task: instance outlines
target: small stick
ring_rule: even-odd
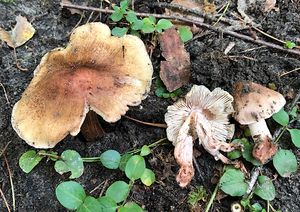
[[[108,180],[105,180],[105,182],[99,195],[100,198],[103,194],[104,192],[104,191],[107,186],[108,182]]]
[[[248,185],[249,185],[249,186],[244,197],[244,198],[246,197],[247,198],[250,193],[251,193],[253,189],[255,184],[256,184],[257,179],[262,168],[260,165],[259,167],[255,167],[255,168],[251,175],[251,178]]]
[[[2,197],[2,199],[3,199],[5,204],[8,211],[9,212],[11,212],[9,205],[6,198],[5,197],[5,196],[2,190],[1,189],[0,187],[0,193]]]
[[[167,125],[165,124],[157,123],[153,123],[141,121],[137,119],[124,115],[124,117],[130,120],[146,125],[151,126],[162,128],[167,128]]]
[[[2,156],[11,142],[10,140],[5,146],[0,154],[0,158]]]
[[[232,31],[224,29],[220,27],[215,27],[209,24],[190,19],[185,17],[179,16],[173,16],[157,14],[141,13],[136,13],[137,16],[144,17],[153,16],[157,18],[171,19],[174,20],[185,22],[190,24],[194,24],[201,27],[204,27],[213,31],[225,34],[241,39],[272,48],[300,56],[300,51],[292,49],[287,49],[283,47],[276,44],[270,43],[259,39],[255,39],[249,36],[245,35]],[[79,9],[84,10],[88,10],[107,13],[111,13],[115,12],[113,10],[105,9],[90,7],[83,6],[71,4],[61,3],[61,6],[64,7]],[[191,11],[193,11],[192,8]]]
[[[2,87],[4,94],[5,97],[8,105],[10,104],[10,101],[9,101],[7,93],[5,88],[3,84],[0,82],[0,86]]]
[[[13,47],[14,58],[16,63],[16,67],[20,70],[24,72],[28,71],[28,69],[26,68],[21,67],[21,66],[18,61],[17,56],[16,49],[17,48]]]
[[[300,69],[300,67],[296,68],[290,71],[284,72],[278,76],[280,77],[284,76],[293,72],[299,71]]]
[[[9,175],[10,182],[12,193],[13,209],[14,212],[16,209],[15,194],[14,189],[14,185],[13,183],[11,170],[9,166],[8,161],[5,155],[4,156],[4,157],[7,168]]]
[[[88,193],[92,194],[90,193],[92,193],[102,186],[105,182],[104,180],[103,182],[102,182]]]

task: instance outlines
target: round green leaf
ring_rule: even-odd
[[[86,197],[83,203],[79,207],[76,211],[77,212],[102,212],[101,208],[100,207],[100,203],[93,197],[89,196],[87,197]]]
[[[61,156],[60,160],[56,161],[54,167],[56,171],[60,174],[65,174],[63,173],[71,172],[71,176],[68,178],[72,179],[80,177],[83,173],[84,169],[83,161],[79,153],[73,150],[65,150],[61,155]]]
[[[117,203],[124,201],[127,197],[129,193],[129,186],[126,182],[122,181],[117,181],[110,185],[106,192],[106,196],[110,197],[112,199]]]
[[[150,154],[151,153],[151,149],[146,145],[144,145],[141,149],[140,155],[142,156],[146,156]]]
[[[141,30],[143,26],[143,24],[144,24],[142,20],[136,20],[136,21],[132,23],[131,28],[133,30]]]
[[[103,196],[98,199],[99,204],[100,202],[100,207],[102,211],[107,212],[115,212],[117,207],[118,207],[116,202],[111,198],[107,196]]]
[[[116,22],[120,21],[123,17],[124,13],[124,11],[122,11],[119,7],[115,6],[114,8],[115,12],[111,14],[110,18],[115,22]]]
[[[253,148],[253,144],[250,144],[250,143],[247,139],[243,138],[244,139],[240,139],[242,144],[243,144],[243,150],[242,154],[243,158],[249,162],[251,162],[253,165],[258,166],[260,165],[259,161],[258,161],[254,158],[252,154]]]
[[[296,147],[300,148],[300,130],[296,129],[288,129],[289,132],[291,136],[291,139],[293,143]]]
[[[121,27],[114,27],[111,32],[112,32],[112,35],[119,37],[121,37],[125,35],[127,33],[128,29],[129,28]]]
[[[126,20],[130,23],[134,23],[134,22],[138,21],[138,19],[135,12],[133,11],[129,11],[126,16]]]
[[[126,10],[128,7],[128,2],[129,4],[128,0],[124,0],[120,2],[120,5],[121,9]]]
[[[68,182],[64,182],[58,185],[56,189],[56,196],[58,200],[64,207],[68,209],[73,210],[77,209],[84,201],[86,197],[86,196],[85,192],[83,188],[79,183],[72,181],[66,181]]]
[[[144,211],[139,205],[134,202],[129,202],[127,203],[123,206],[119,208],[118,212],[142,212]]]
[[[286,41],[284,44],[285,48],[292,49],[297,45],[293,42],[291,41]]]
[[[260,197],[265,200],[272,201],[275,197],[275,188],[271,180],[266,176],[261,175],[261,176],[258,177],[258,183],[255,188],[254,191],[254,193]]]
[[[100,160],[103,166],[104,166],[109,169],[117,169],[119,166],[121,158],[121,156],[118,151],[112,150],[108,150],[106,151],[100,155]]]
[[[141,21],[143,21],[143,25],[141,29],[143,33],[151,33],[155,31],[155,23],[149,18],[145,18]]]
[[[121,156],[120,164],[119,165],[119,169],[123,171],[125,171],[125,168],[128,161],[132,156],[132,154],[125,153],[125,154]]]
[[[297,117],[297,107],[295,107],[297,106],[293,107],[290,113],[291,116],[295,118]]]
[[[234,150],[232,151],[227,153],[228,158],[232,160],[236,159],[240,157],[241,157],[242,153],[240,150]],[[241,139],[235,139],[230,143],[242,143]]]
[[[278,151],[273,158],[273,164],[278,173],[283,177],[289,177],[292,173],[297,171],[297,161],[295,156],[294,153],[288,150],[284,150],[282,149]]]
[[[192,39],[193,38],[193,34],[190,29],[190,28],[186,26],[181,26],[183,27],[179,27],[178,30],[180,37],[183,42],[186,42]]]
[[[156,31],[160,33],[161,32],[163,31],[161,30],[165,30],[171,28],[173,26],[172,22],[166,19],[161,19],[157,22],[156,27]]]
[[[139,155],[135,155],[131,157],[126,164],[125,171],[126,176],[131,180],[135,180],[140,178],[144,172],[146,168],[145,161],[143,157]]]
[[[223,175],[220,180],[220,187],[223,191],[231,196],[240,196],[244,195],[248,187],[248,185],[245,181],[245,178],[243,173],[239,170],[230,168],[231,169],[227,169]]]
[[[281,110],[274,114],[273,114],[272,118],[278,123],[283,126],[287,126],[289,122],[289,116],[288,114],[284,109],[283,107]]]
[[[43,157],[38,155],[35,150],[31,150],[22,154],[20,158],[19,159],[19,165],[23,172],[24,171],[25,173],[29,173],[35,166],[39,164]]]
[[[141,177],[141,180],[144,185],[148,186],[152,185],[155,181],[155,175],[153,171],[149,169],[146,168],[144,172]]]

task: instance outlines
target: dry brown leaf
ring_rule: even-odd
[[[278,8],[274,6],[276,5],[276,0],[266,0],[264,6],[264,12],[269,12],[274,9],[276,11],[278,11]]]
[[[160,47],[161,47],[163,57],[167,60],[166,61],[162,61],[160,65],[160,77],[164,83],[168,91],[172,92],[173,91],[188,83],[190,76],[190,57],[186,50],[185,50],[183,42],[182,42],[178,33],[174,28],[172,28],[167,30],[159,36]]]
[[[0,39],[6,42],[9,47],[15,48],[20,46],[27,42],[30,38],[31,39],[35,32],[35,30],[31,24],[31,23],[28,22],[26,18],[20,15],[16,17],[16,22],[17,22],[14,28],[10,31],[9,32],[4,30],[5,29],[0,28]]]

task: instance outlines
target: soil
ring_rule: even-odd
[[[61,182],[69,180],[67,175],[62,176],[55,172],[52,161],[42,161],[30,174],[26,174],[18,167],[18,160],[23,152],[33,149],[19,138],[12,128],[10,122],[11,111],[13,106],[20,98],[22,93],[32,79],[33,71],[44,54],[50,50],[67,44],[69,33],[80,19],[80,15],[76,14],[72,15],[68,10],[60,8],[58,0],[41,0],[37,1],[17,0],[12,3],[4,3],[0,0],[0,27],[8,30],[15,25],[15,17],[20,14],[28,18],[36,30],[36,34],[24,46],[17,48],[17,55],[20,60],[20,65],[27,68],[29,72],[22,72],[16,68],[13,51],[4,43],[0,48],[0,81],[5,88],[10,102],[8,105],[2,87],[0,91],[0,151],[9,143],[5,153],[12,173],[16,203],[16,211],[66,211],[59,203],[55,196],[55,188]],[[187,49],[191,56],[192,68],[191,82],[183,90],[188,91],[192,84],[203,84],[210,89],[220,87],[231,92],[233,83],[240,80],[249,80],[266,85],[274,82],[280,92],[284,94],[289,104],[300,86],[300,72],[295,72],[279,77],[280,73],[300,67],[300,58],[290,54],[268,48],[261,48],[257,45],[214,32],[211,32],[186,44]],[[173,145],[159,146],[147,159],[148,166],[156,173],[157,183],[148,188],[139,183],[135,185],[129,199],[137,202],[149,211],[189,211],[189,206],[186,201],[188,192],[197,185],[203,185],[211,195],[215,186],[218,170],[222,164],[215,161],[202,147],[197,147],[197,159],[201,172],[196,174],[191,184],[187,188],[181,189],[176,182],[175,177],[178,167],[173,157]],[[60,153],[68,148],[78,151],[82,156],[97,156],[102,152],[108,149],[115,149],[122,152],[151,143],[166,136],[164,129],[145,126],[124,118],[113,124],[103,123],[106,135],[95,142],[84,142],[80,136],[74,137],[68,136],[53,149]],[[265,13],[257,6],[249,9],[247,13],[253,18],[256,23],[260,23],[263,30],[282,40],[296,40],[300,35],[300,4],[292,0],[277,0],[279,12],[273,11]],[[300,211],[300,203],[298,199],[300,192],[300,171],[287,178],[278,177],[274,182],[277,191],[276,198],[272,203],[274,208],[289,212]],[[154,93],[155,87],[154,82],[148,98],[144,100],[140,106],[130,108],[127,115],[145,121],[163,123],[167,106],[172,104],[172,100],[167,100],[156,97]],[[97,164],[86,164],[84,173],[77,181],[82,184],[87,193],[106,180],[110,184],[116,180],[126,179],[121,171],[110,171]],[[4,156],[0,156],[0,187],[11,206],[12,196],[7,169],[4,160]],[[226,197],[219,202],[215,201],[211,211],[229,211],[230,204],[239,199]],[[142,12],[162,12],[151,7],[152,1],[135,0],[135,10]],[[287,135],[279,144],[284,148],[291,149],[300,160],[300,151],[291,145]],[[155,49],[152,59],[155,71],[154,76],[158,75],[159,54],[161,50]],[[223,53],[229,42],[235,42],[235,46],[229,55],[241,57],[232,58],[227,57]],[[271,177],[276,173],[272,166],[269,162],[263,172]],[[99,6],[99,1],[85,1],[88,6]],[[0,197],[0,211],[7,211],[4,202]],[[81,24],[86,23],[91,12],[86,12]],[[102,21],[109,24],[108,16],[102,13]],[[101,187],[91,194],[95,196],[100,195]],[[276,124],[269,120],[272,131],[276,128]],[[232,4],[228,11],[236,11],[236,5]],[[214,1],[217,6],[223,5],[224,1]],[[96,13],[91,16],[91,20],[98,18]],[[293,124],[299,128],[299,121]],[[257,49],[250,51],[242,52],[253,48]],[[259,200],[254,197],[254,202]],[[264,38],[270,42],[274,41]]]

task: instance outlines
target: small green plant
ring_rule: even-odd
[[[166,99],[170,98],[174,98],[182,94],[183,93],[181,89],[180,88],[175,90],[176,91],[170,92],[166,89],[166,88],[164,84],[160,78],[157,78],[156,81],[156,88],[155,92],[156,96],[163,98],[167,98]]]
[[[290,41],[286,41],[284,44],[284,47],[288,49],[292,49],[297,46],[296,45],[294,42]]]
[[[127,27],[114,27],[112,30],[112,35],[120,37],[124,36],[129,30],[129,33],[135,35],[139,36],[141,31],[144,34],[156,32],[161,33],[162,31],[172,27],[173,25],[170,20],[165,19],[161,19],[157,21],[155,17],[151,16],[143,18],[143,19],[138,18],[135,12],[129,9],[127,0],[122,0],[124,1],[121,1],[119,6],[115,6],[113,7],[114,11],[110,17],[111,21],[118,22],[125,18]]]
[[[56,196],[59,202],[65,207],[70,210],[75,210],[80,212],[97,211],[116,211],[116,210],[125,212],[130,211],[144,211],[137,203],[126,201],[131,189],[135,182],[139,180],[146,186],[151,186],[155,181],[155,173],[150,169],[146,168],[146,165],[144,157],[150,154],[152,148],[160,144],[165,139],[162,139],[149,145],[145,145],[140,149],[129,151],[122,155],[118,152],[114,150],[108,150],[104,152],[98,157],[82,158],[79,153],[73,150],[66,150],[60,155],[51,151],[41,151],[29,150],[22,155],[19,160],[19,165],[24,172],[28,173],[33,170],[34,167],[38,165],[43,158],[55,161],[55,169],[60,175],[69,172],[72,174],[68,178],[73,179],[80,177],[83,173],[84,169],[84,163],[89,162],[97,162],[109,169],[119,169],[123,171],[128,179],[128,182],[122,181],[117,181],[111,184],[107,189],[104,196],[97,198],[87,195],[81,185],[74,181],[63,182],[56,187]]]
[[[202,186],[196,186],[193,190],[189,192],[187,201],[189,205],[193,208],[197,206],[197,203],[198,205],[200,201],[204,202],[208,201],[207,200],[208,195],[204,187]]]

